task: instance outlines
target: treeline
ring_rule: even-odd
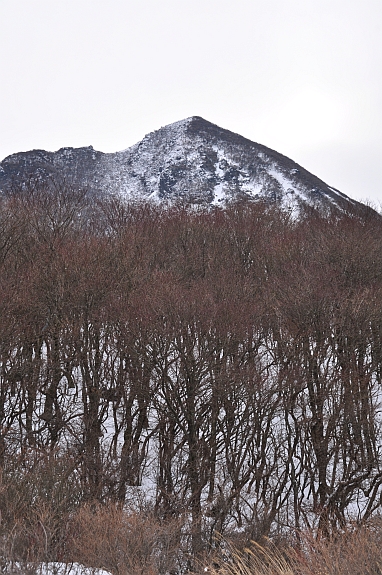
[[[381,440],[382,292],[382,225],[379,216],[323,215],[308,210],[297,220],[274,207],[261,204],[232,206],[224,210],[207,211],[178,207],[129,206],[117,199],[95,200],[62,184],[53,189],[32,188],[0,200],[0,464],[3,479],[13,477],[19,484],[32,469],[47,469],[40,462],[54,458],[61,473],[47,481],[46,495],[64,476],[76,503],[148,504],[159,521],[187,518],[192,553],[199,553],[215,533],[244,532],[250,539],[307,527],[329,533],[354,521],[365,522],[380,509],[382,494]],[[3,517],[7,503],[2,499]]]

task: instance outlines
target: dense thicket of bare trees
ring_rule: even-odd
[[[179,207],[165,210],[146,206],[126,206],[116,199],[95,202],[64,185],[53,190],[31,190],[0,200],[0,463],[4,477],[12,471],[17,457],[19,474],[41,455],[67,460],[67,482],[76,486],[76,501],[125,503],[147,498],[159,519],[189,517],[192,549],[197,553],[213,533],[241,530],[253,537],[308,526],[328,530],[343,526],[350,520],[364,521],[380,508],[382,495],[381,426],[382,370],[382,226],[380,217],[306,213],[296,220],[274,208],[259,204],[206,212]]]

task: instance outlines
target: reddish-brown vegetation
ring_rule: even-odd
[[[155,525],[160,537],[164,524],[177,528],[184,554],[198,555],[212,546],[215,531],[233,537],[240,532],[247,540],[311,529],[329,538],[352,522],[362,525],[379,512],[382,493],[381,443],[382,287],[382,227],[380,217],[305,213],[297,222],[273,207],[257,204],[206,212],[179,207],[166,210],[146,206],[128,207],[116,200],[92,201],[63,185],[55,190],[34,190],[0,200],[0,408],[1,526],[5,541],[24,558],[33,547],[17,527],[31,525],[48,558],[64,555],[73,519],[86,527],[85,513],[92,511],[95,526],[105,505],[115,529],[119,521],[141,521],[143,530]],[[55,496],[58,484],[70,490],[63,508]],[[137,501],[149,508],[149,516],[134,515]],[[110,567],[114,574],[124,572],[121,567]],[[133,538],[121,546],[135,545]]]

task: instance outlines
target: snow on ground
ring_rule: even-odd
[[[288,178],[281,172],[274,167],[272,167],[268,172],[270,176],[272,176],[280,185],[284,193],[295,193],[299,195],[302,199],[303,197],[294,184],[292,180]]]
[[[221,182],[215,186],[214,191],[214,198],[211,204],[215,206],[221,206],[222,204],[226,199],[226,195],[224,191],[224,184]]]
[[[69,563],[50,562],[39,564],[29,563],[13,563],[8,565],[6,571],[10,575],[111,575],[108,571],[87,567],[78,563]]]

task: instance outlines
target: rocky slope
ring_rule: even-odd
[[[171,201],[222,206],[233,200],[254,200],[263,199],[278,203],[285,208],[298,209],[301,204],[338,207],[347,210],[354,210],[361,205],[328,185],[288,158],[270,149],[215,125],[199,117],[192,117],[167,126],[145,136],[142,141],[123,151],[109,154],[96,151],[91,147],[81,148],[63,148],[54,153],[38,150],[10,155],[0,163],[0,191],[5,192],[13,188],[19,188],[31,180],[42,180],[54,176],[82,187],[87,187],[95,194],[118,194],[130,200]]]

